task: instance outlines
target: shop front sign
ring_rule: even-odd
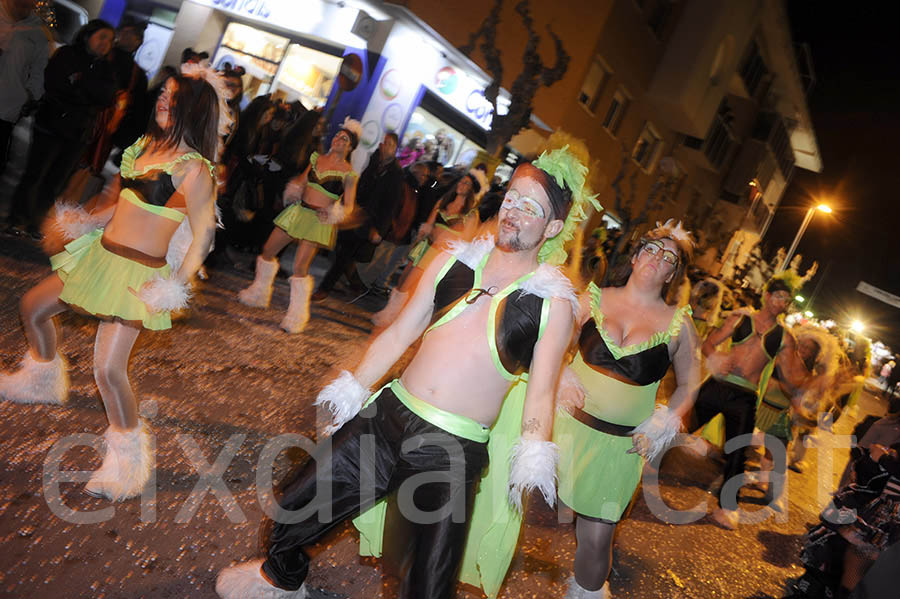
[[[265,19],[269,19],[271,14],[271,10],[266,0],[211,0],[212,6],[219,9],[228,11],[242,15]]]
[[[493,113],[493,106],[485,99],[483,88],[478,82],[460,69],[448,65],[440,68],[431,81],[426,82],[428,87],[456,109],[484,129],[490,129]]]

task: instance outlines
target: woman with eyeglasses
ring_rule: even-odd
[[[313,278],[307,273],[313,258],[320,248],[332,249],[336,240],[336,225],[354,210],[358,176],[349,162],[349,156],[358,144],[362,128],[358,121],[347,118],[334,136],[328,154],[320,155],[315,152],[311,155],[309,164],[302,174],[289,182],[284,193],[284,203],[289,205],[274,220],[276,226],[263,247],[262,254],[257,257],[255,278],[250,287],[238,293],[239,301],[249,306],[263,308],[269,305],[273,283],[279,267],[277,256],[289,243],[298,242],[294,260],[289,308],[279,327],[289,333],[301,333],[309,319],[309,305],[313,287]]]
[[[628,506],[640,480],[644,460],[657,462],[680,429],[683,416],[690,410],[699,382],[698,342],[689,306],[674,305],[692,255],[692,242],[688,232],[671,220],[647,233],[632,254],[625,270],[616,276],[612,286],[601,289],[591,281],[582,297],[579,319],[581,327],[574,359],[561,377],[558,396],[560,407],[554,422],[554,440],[560,447],[559,498],[577,514],[574,576],[570,581],[567,599],[607,598],[615,528]],[[670,365],[674,367],[678,385],[666,406],[654,407],[657,389]]]

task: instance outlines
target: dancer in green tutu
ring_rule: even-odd
[[[70,241],[50,259],[54,273],[27,292],[21,300],[21,315],[29,347],[20,369],[14,374],[0,376],[0,396],[14,402],[63,404],[69,391],[65,362],[59,351],[54,316],[69,309],[100,318],[94,353],[94,374],[110,423],[105,435],[106,453],[101,467],[88,482],[86,492],[118,501],[139,494],[151,476],[152,462],[148,429],[138,416],[137,402],[128,380],[127,365],[134,344],[142,329],[161,330],[171,328],[170,312],[184,308],[190,296],[189,285],[210,249],[216,224],[214,163],[219,150],[220,133],[226,131],[231,121],[224,109],[224,83],[217,71],[198,65],[185,65],[181,76],[169,78],[157,102],[149,133],[124,152],[120,173],[105,190],[96,210],[89,212],[79,206],[59,205],[51,228]]]

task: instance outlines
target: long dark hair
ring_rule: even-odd
[[[624,287],[632,273],[633,267],[632,261],[643,249],[647,242],[668,239],[674,242],[678,249],[679,261],[670,280],[662,285],[660,296],[667,305],[674,305],[678,300],[679,290],[686,276],[686,272],[693,259],[693,249],[690,243],[683,242],[668,236],[668,230],[661,226],[647,232],[634,247],[625,263],[618,265],[611,274],[609,283],[611,287]]]
[[[439,206],[438,210],[444,210],[455,198],[457,194],[456,190],[460,181],[469,175],[465,174],[461,177],[456,179],[447,191],[443,195],[438,202]],[[476,203],[474,183],[470,188],[466,196],[465,203],[459,214],[464,216],[476,207]]]
[[[198,152],[209,161],[215,163],[217,156],[219,109],[218,97],[210,84],[201,79],[177,75],[172,78],[177,84],[170,109],[172,124],[168,130],[161,129],[157,123],[155,118],[151,118],[148,129],[151,139],[160,143],[165,147],[174,148],[183,140],[189,146]]]
[[[100,19],[93,19],[81,27],[78,31],[72,43],[72,45],[86,53],[90,53],[88,46],[88,41],[90,37],[100,30],[107,29],[115,33],[115,29],[111,24],[104,20]]]

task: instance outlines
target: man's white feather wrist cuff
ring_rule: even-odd
[[[326,428],[326,434],[332,434],[357,415],[366,399],[371,395],[371,391],[363,386],[349,371],[343,370],[339,376],[320,391],[315,400],[314,405],[326,407],[333,413],[332,425]]]
[[[509,500],[519,513],[523,513],[522,496],[535,489],[539,490],[550,507],[555,506],[558,454],[558,448],[554,442],[520,438],[512,448],[510,457],[509,490]]]

